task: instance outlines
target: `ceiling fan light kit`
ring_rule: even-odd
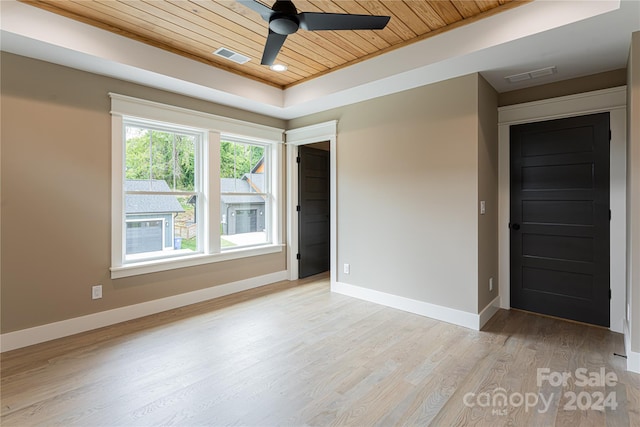
[[[288,68],[286,65],[282,64],[274,64],[270,66],[270,69],[273,71],[280,72],[284,72],[288,70]]]
[[[271,9],[257,0],[237,0],[238,2],[259,13],[264,20],[269,23],[269,31],[261,62],[262,65],[272,65],[276,57],[283,45],[288,35],[293,34],[300,29],[311,31],[336,30],[380,30],[385,28],[390,19],[389,16],[346,14],[315,12],[298,12],[292,1],[288,0],[277,0]]]

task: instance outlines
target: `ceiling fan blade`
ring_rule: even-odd
[[[311,31],[324,30],[374,30],[383,29],[390,20],[390,16],[374,16],[368,15],[346,14],[325,13],[317,12],[303,12],[298,14],[300,24],[300,28]]]
[[[281,35],[269,30],[269,35],[268,35],[262,58],[261,65],[272,65],[287,37],[287,35]]]
[[[237,0],[237,2],[242,4],[247,7],[257,12],[261,15],[264,20],[268,22],[273,12],[270,8],[257,0]]]

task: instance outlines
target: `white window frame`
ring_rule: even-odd
[[[284,130],[257,124],[117,94],[110,92],[112,125],[112,210],[111,279],[150,273],[278,252],[283,251],[282,236],[282,213],[280,197],[282,178],[282,166],[281,161]],[[124,122],[129,119],[141,122],[157,123],[174,128],[180,128],[204,133],[200,154],[201,161],[202,195],[199,201],[203,221],[199,245],[202,249],[201,253],[135,262],[125,262],[126,237],[124,204]],[[270,148],[270,186],[272,199],[270,217],[271,242],[264,245],[238,248],[221,251],[220,242],[220,182],[219,178],[220,162],[220,145],[221,133],[253,142],[261,143]]]

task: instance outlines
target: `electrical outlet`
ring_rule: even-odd
[[[345,262],[343,270],[345,274],[350,274],[350,264],[346,263]]]
[[[490,277],[489,280],[489,291],[492,291],[493,289],[493,277]]]
[[[102,297],[102,285],[94,285],[96,286],[92,286],[92,299],[101,299]]]

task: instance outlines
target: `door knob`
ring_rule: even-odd
[[[510,228],[513,230],[519,230],[520,228],[520,224],[516,223],[514,223],[510,225]]]

